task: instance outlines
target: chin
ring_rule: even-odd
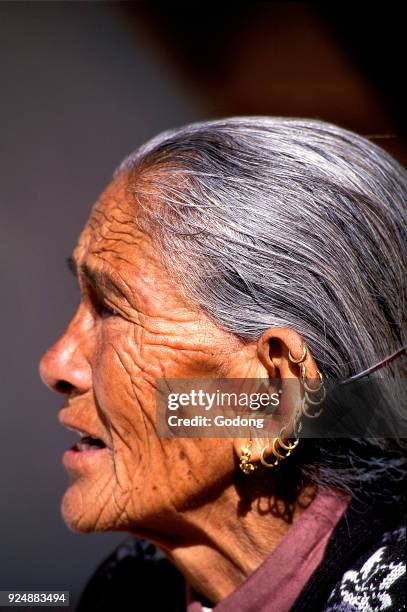
[[[85,483],[75,482],[69,486],[64,495],[61,504],[61,512],[63,520],[69,529],[75,532],[80,533],[102,532],[117,529],[117,518],[113,514],[113,509],[109,507],[111,504],[112,495],[108,496],[105,488],[103,496],[107,499],[102,499],[101,491],[103,487],[97,487],[99,493],[92,494],[92,487]]]

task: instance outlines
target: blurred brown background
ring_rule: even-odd
[[[378,4],[335,2],[314,3],[298,2],[240,2],[231,3],[194,2],[189,4],[128,2],[118,6],[131,25],[143,28],[147,41],[166,65],[190,90],[212,116],[223,116],[241,114],[257,114],[313,117],[335,122],[377,140],[396,156],[405,160],[405,126],[404,68],[405,58],[402,7],[396,3]]]
[[[61,464],[62,451],[75,440],[57,424],[56,412],[61,402],[42,386],[37,375],[38,358],[66,326],[79,296],[65,263],[93,201],[109,180],[115,166],[127,153],[161,130],[197,120],[239,114],[263,114],[311,117],[331,121],[371,137],[405,164],[406,158],[403,86],[404,62],[402,9],[395,4],[271,2],[248,2],[233,3],[83,2],[0,2],[0,82],[1,154],[0,207],[1,356],[0,467],[0,589],[70,589],[74,600],[97,563],[123,538],[123,534],[76,535],[68,531],[59,516],[59,504],[67,479]]]

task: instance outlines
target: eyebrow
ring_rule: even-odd
[[[120,298],[127,298],[125,293],[107,272],[95,270],[85,263],[81,264],[79,269],[73,257],[71,256],[67,258],[67,263],[68,267],[76,279],[79,277],[79,270],[89,284],[96,290],[102,290],[104,289],[113,293]]]

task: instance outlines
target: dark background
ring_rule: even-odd
[[[376,4],[354,3],[249,2],[230,3],[86,2],[0,2],[1,219],[0,224],[1,315],[0,508],[0,589],[70,589],[74,600],[99,561],[123,538],[123,534],[74,534],[64,526],[58,510],[66,482],[60,455],[75,439],[58,425],[56,415],[61,402],[42,386],[37,375],[37,361],[66,325],[77,303],[78,292],[65,264],[90,207],[111,176],[114,168],[127,153],[161,130],[197,120],[240,114],[262,114],[313,117],[331,121],[371,137],[405,164],[406,158],[403,87],[402,16],[395,3]]]

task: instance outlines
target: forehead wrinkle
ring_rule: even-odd
[[[142,238],[135,228],[127,227],[129,228],[125,229],[127,226],[123,224],[119,224],[119,228],[114,226],[111,224],[107,227],[103,227],[98,230],[102,238],[107,241],[118,242],[131,246],[137,246],[141,239]]]
[[[145,238],[130,217],[126,218],[120,219],[113,215],[109,215],[104,214],[102,219],[92,214],[88,222],[88,226],[91,230],[92,234],[92,242],[96,242],[100,241],[122,243],[128,246],[136,246]]]
[[[98,223],[103,223],[103,220],[109,224],[115,222],[119,224],[130,224],[133,222],[133,218],[130,212],[124,211],[123,207],[118,204],[114,205],[114,206],[101,203],[96,205],[91,212],[90,218]]]
[[[113,182],[94,204],[92,210],[92,214],[100,215],[108,219],[111,217],[115,218],[119,221],[126,220],[127,216],[131,221],[134,205],[129,199],[128,194],[124,193],[122,188],[114,182]]]
[[[164,274],[161,255],[150,232],[138,226],[135,206],[123,192],[122,186],[115,181],[107,188],[94,205],[78,244],[76,255],[77,266],[86,262],[89,272],[107,271],[107,278],[100,278],[100,275],[92,274],[82,275],[94,286],[108,287],[117,293],[117,285],[121,297],[125,297],[129,305],[138,309],[147,310],[156,317],[159,310],[165,313],[165,305],[162,299],[157,300],[155,289],[157,284],[173,293],[174,289],[173,283]],[[185,306],[184,301],[177,296],[177,307]]]

